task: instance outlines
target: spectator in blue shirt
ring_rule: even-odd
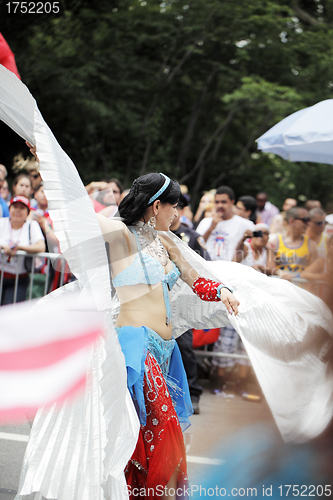
[[[0,196],[0,217],[9,217],[9,210],[6,201],[1,198],[1,193]],[[0,173],[0,191],[2,187],[5,179],[5,174],[3,170],[1,168]]]

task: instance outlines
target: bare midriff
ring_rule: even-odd
[[[170,340],[172,337],[172,325],[166,325],[166,309],[164,301],[162,285],[159,283],[155,285],[147,285],[143,284],[127,286],[116,288],[120,303],[120,311],[117,318],[116,327],[129,326],[138,327],[145,326],[150,328],[160,335],[165,340]]]

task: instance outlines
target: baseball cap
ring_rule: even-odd
[[[266,224],[261,222],[256,224],[254,229],[255,231],[262,230],[267,230],[269,233],[269,226]]]
[[[28,209],[30,213],[30,203],[29,199],[24,196],[16,196],[11,199],[10,203],[9,207],[10,206],[14,203],[18,202],[23,203]]]

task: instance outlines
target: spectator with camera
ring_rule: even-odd
[[[263,223],[259,223],[255,225],[253,232],[248,230],[243,235],[236,248],[233,261],[249,266],[267,275],[267,255],[272,252],[271,249],[267,249],[267,245],[269,237],[269,228],[267,224]]]
[[[3,282],[1,305],[13,303],[15,290],[16,275],[18,275],[16,302],[24,301],[29,284],[29,274],[25,266],[25,257],[17,254],[18,249],[30,253],[45,252],[45,243],[43,235],[37,221],[26,221],[30,211],[30,202],[25,196],[15,196],[10,203],[9,212],[10,218],[0,218],[0,248],[4,250],[1,263],[1,271]]]

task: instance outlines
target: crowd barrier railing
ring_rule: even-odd
[[[49,253],[45,252],[35,253],[34,254],[23,251],[17,251],[16,255],[23,260],[27,257],[32,257],[32,262],[30,274],[30,282],[27,300],[32,298],[34,280],[36,281],[36,276],[42,274],[35,269],[36,259],[43,259],[44,262],[42,275],[45,276],[44,292],[43,295],[45,295],[49,292],[51,277],[51,268],[60,273],[60,277],[58,286],[62,286],[64,282],[65,273],[68,272],[68,266],[66,272],[66,260],[60,253]],[[4,272],[4,268],[6,261],[8,258],[4,251],[5,250],[0,250],[0,305],[2,302],[3,288]],[[16,303],[17,299],[17,291],[19,279],[18,268],[17,264],[16,269],[15,278],[13,303]]]

